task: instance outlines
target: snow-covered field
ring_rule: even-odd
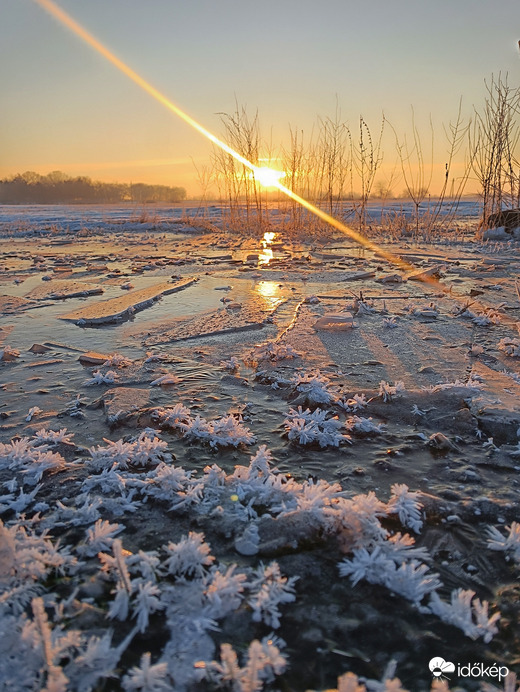
[[[520,304],[516,283],[520,262],[517,243],[461,242],[460,228],[435,246],[407,239],[384,248],[439,281],[423,281],[342,237],[315,244],[281,234],[263,241],[188,226],[198,209],[185,210],[64,207],[0,207],[0,503],[0,682],[6,690],[281,690],[397,691],[515,689],[520,634],[519,605],[520,338],[517,327]],[[466,206],[459,222],[468,231],[477,227],[476,209]],[[204,221],[217,225],[221,210],[215,205]]]

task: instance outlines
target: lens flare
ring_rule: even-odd
[[[323,221],[382,258],[408,272],[414,271],[415,267],[381,247],[364,236],[314,205],[283,185],[279,180],[285,173],[263,166],[258,166],[254,164],[208,130],[180,108],[127,65],[51,0],[34,0],[35,3],[45,10],[101,55],[147,93],[222,150],[227,153],[251,171],[255,179],[265,186],[278,189],[282,193],[305,208]],[[449,292],[431,277],[423,280],[444,292]]]
[[[285,177],[286,173],[284,171],[280,171],[264,166],[264,167],[256,167],[253,173],[255,179],[262,184],[262,186],[269,188],[270,187],[276,187],[281,178]]]

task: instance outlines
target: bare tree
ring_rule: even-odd
[[[504,78],[499,72],[497,79],[492,75],[490,84],[486,83],[487,95],[483,108],[475,111],[474,123],[470,135],[470,149],[473,153],[473,170],[479,183],[483,206],[482,217],[482,225],[485,227],[491,215],[501,211],[503,207],[518,206],[520,199],[520,181],[518,155],[519,128],[517,119],[520,103],[520,88],[511,88],[507,81],[507,74]]]

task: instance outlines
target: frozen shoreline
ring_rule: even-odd
[[[285,683],[291,691],[331,686],[346,669],[370,679],[379,679],[391,657],[399,661],[396,674],[411,691],[429,689],[428,655],[434,646],[459,646],[468,660],[500,661],[514,669],[513,651],[520,638],[517,624],[511,622],[517,567],[488,546],[486,532],[492,525],[505,536],[507,526],[518,520],[518,428],[520,424],[520,370],[516,351],[518,304],[514,276],[520,264],[503,246],[407,246],[401,250],[420,270],[443,264],[442,294],[416,282],[377,282],[396,270],[368,252],[336,242],[316,255],[284,238],[269,263],[259,265],[246,260],[260,243],[222,234],[187,237],[147,233],[144,238],[125,233],[58,244],[52,239],[20,239],[2,253],[1,291],[10,310],[0,317],[0,353],[8,345],[20,354],[3,362],[0,444],[47,429],[67,428],[74,437],[65,446],[49,447],[64,456],[33,485],[22,485],[33,473],[32,462],[0,461],[2,492],[2,520],[13,533],[23,511],[32,536],[46,527],[87,564],[53,588],[48,570],[38,579],[45,604],[77,594],[67,607],[85,637],[117,627],[114,646],[130,633],[135,620],[104,620],[103,606],[115,584],[100,574],[96,549],[89,555],[87,532],[99,518],[127,527],[115,539],[137,559],[138,550],[155,550],[164,563],[168,541],[179,544],[189,531],[203,531],[221,572],[233,562],[251,585],[260,560],[279,563],[282,575],[299,578],[286,593],[278,634],[287,641]],[[341,502],[375,495],[391,508],[392,486],[406,484],[423,508],[415,530],[380,506],[383,532],[411,531],[418,548],[428,549],[428,568],[442,580],[441,597],[446,601],[453,588],[471,589],[507,622],[490,642],[475,641],[376,583],[339,576],[338,562],[353,559],[354,526],[329,528],[326,506],[335,507],[334,492],[330,491],[300,519],[281,518],[301,491],[296,486],[284,512],[276,508],[274,489],[283,477],[306,487],[318,482],[341,485]],[[123,658],[127,673],[149,649],[154,663],[176,646],[164,629],[164,619],[189,616],[170,600],[182,580],[161,568],[154,576],[161,604]],[[205,633],[200,658],[209,666],[221,643],[230,641],[244,655],[243,643],[267,636],[275,620],[265,615],[251,619],[254,585],[223,615],[213,611],[223,633]],[[132,282],[135,291],[150,291],[173,277],[174,282],[199,279],[177,294],[165,295],[122,325],[90,327],[62,319],[86,308],[97,314],[106,300],[133,299],[120,287]],[[161,427],[162,457],[115,468],[104,490],[98,479],[115,462],[111,451],[95,455],[87,449],[108,448],[105,439],[133,444],[146,427]],[[268,445],[278,472],[267,485],[249,486],[235,466],[248,468],[261,445]],[[141,481],[155,478],[165,463],[193,477],[147,496]],[[59,299],[60,280],[104,287],[105,294]],[[348,310],[354,314],[354,327],[338,330],[313,328],[321,316]],[[208,500],[170,509],[203,477]],[[80,351],[96,351],[108,358],[106,364],[81,365]],[[34,310],[34,293],[46,275],[52,278],[40,309]],[[203,468],[219,465],[222,484],[213,486]],[[14,597],[10,571],[0,579],[8,601]],[[101,512],[82,510],[87,487]],[[364,533],[360,545],[372,552],[379,540]],[[216,578],[209,563],[200,570],[207,583]],[[19,491],[39,490],[24,506]],[[311,418],[318,408],[326,412],[323,426]],[[357,407],[348,401],[363,393],[368,404]],[[28,351],[35,342],[49,349],[39,355]],[[247,532],[249,524],[258,527],[260,542]],[[253,446],[233,422],[250,430]],[[187,408],[174,419],[171,414],[177,404]],[[192,683],[188,689],[208,689],[208,683]],[[58,499],[73,509],[69,515],[59,508]],[[115,549],[111,536],[101,553]],[[162,652],[161,631],[170,643]],[[26,610],[34,620],[38,605]],[[229,485],[228,499],[218,496]]]

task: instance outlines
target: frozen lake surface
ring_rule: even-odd
[[[244,238],[187,224],[186,208],[153,208],[154,219],[122,207],[0,207],[1,232],[13,236],[0,248],[0,549],[6,557],[0,572],[0,622],[12,632],[6,645],[26,656],[28,681],[37,690],[47,672],[43,660],[23,649],[32,622],[42,621],[41,606],[56,614],[44,628],[73,632],[76,640],[56,662],[75,690],[92,675],[91,689],[117,689],[148,652],[172,690],[227,689],[221,668],[233,645],[242,667],[235,677],[251,681],[260,656],[262,674],[255,689],[299,691],[331,689],[348,669],[365,680],[381,680],[391,659],[406,690],[430,690],[429,659],[458,650],[458,660],[518,668],[518,566],[520,385],[517,276],[520,264],[516,243],[445,242],[437,245],[407,240],[384,248],[433,280],[417,281],[399,267],[342,237],[313,243],[285,235]],[[114,630],[109,664],[87,671],[84,651],[108,630]],[[477,227],[476,207],[464,202],[465,228]],[[0,657],[0,676],[14,675],[10,657]],[[461,690],[481,690],[480,681],[457,680]],[[332,329],[319,327],[329,315],[343,316]],[[39,551],[38,569],[30,567],[29,550]],[[103,683],[104,671],[114,671],[115,678]]]

